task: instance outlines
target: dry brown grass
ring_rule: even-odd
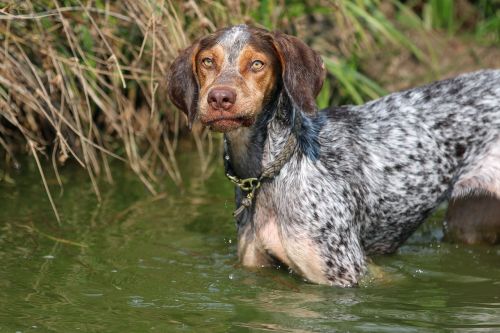
[[[216,29],[216,25],[225,25],[231,22],[248,19],[245,7],[234,1],[224,3],[207,1],[200,4],[194,1],[181,2],[164,0],[84,1],[47,0],[43,1],[12,1],[1,4],[0,33],[2,46],[0,54],[0,144],[3,148],[7,159],[16,163],[16,155],[22,142],[25,151],[50,157],[55,170],[68,159],[74,160],[87,170],[97,196],[100,196],[96,178],[102,173],[110,183],[113,178],[109,166],[110,157],[126,162],[151,192],[156,193],[154,184],[158,179],[158,171],[164,171],[179,186],[182,182],[175,154],[184,119],[165,99],[165,79],[169,64],[180,49],[188,45],[193,37]],[[197,129],[194,133],[196,145],[202,156],[209,156],[212,145],[208,134]],[[207,168],[207,157],[201,168]]]

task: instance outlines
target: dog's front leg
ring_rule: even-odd
[[[252,223],[247,223],[239,228],[238,233],[238,256],[240,261],[242,265],[249,268],[253,268],[266,267],[272,265],[267,255],[262,251],[255,233]]]
[[[327,224],[333,228],[321,228],[313,233],[313,229],[306,232],[288,227],[287,232],[288,236],[284,237],[284,243],[288,257],[291,262],[291,267],[308,280],[315,283],[346,287],[356,286],[366,269],[365,256],[354,230],[348,229],[341,230],[337,229],[332,225]]]

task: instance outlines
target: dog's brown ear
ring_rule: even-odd
[[[299,39],[282,33],[276,33],[274,36],[274,45],[280,61],[282,69],[282,77],[284,88],[294,104],[301,110],[308,113],[314,113],[317,109],[315,99],[322,87],[326,74],[325,68],[322,60],[318,53],[317,53]]]
[[[190,130],[197,113],[199,88],[195,73],[195,65],[194,61],[198,48],[198,42],[181,51],[181,52],[171,65],[168,80],[168,94],[171,101],[182,111],[188,116],[188,125]]]

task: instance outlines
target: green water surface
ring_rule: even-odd
[[[458,332],[500,332],[500,247],[489,247],[454,245],[441,242],[441,220],[438,216],[428,222],[394,255],[374,258],[374,262],[384,274],[384,278],[358,288],[344,289],[309,284],[285,270],[271,269],[250,272],[237,264],[235,230],[231,215],[233,204],[231,185],[223,178],[221,167],[207,180],[197,177],[199,162],[187,161],[182,171],[191,175],[184,191],[169,189],[166,195],[152,197],[131,173],[124,172],[121,166],[115,167],[115,185],[101,184],[102,200],[99,205],[84,171],[71,167],[63,168],[64,192],[61,197],[54,177],[48,179],[63,220],[61,228],[56,223],[35,165],[28,163],[19,171],[9,173],[14,182],[0,182],[0,332]]]

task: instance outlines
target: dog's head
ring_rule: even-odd
[[[239,25],[220,30],[197,41],[193,45],[182,51],[172,64],[168,84],[169,97],[177,107],[187,114],[190,126],[197,116],[204,125],[216,131],[227,132],[243,126],[248,127],[254,123],[257,117],[278,89],[283,89],[296,109],[308,113],[316,112],[315,98],[321,89],[325,75],[323,63],[319,55],[297,38],[280,33],[272,33],[265,30],[244,25]]]

